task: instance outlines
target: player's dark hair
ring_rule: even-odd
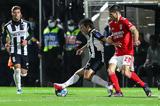
[[[13,12],[15,10],[21,10],[21,7],[19,6],[14,6],[11,8],[11,12]]]
[[[120,12],[121,10],[120,6],[116,4],[109,7],[109,9],[110,12],[116,12],[116,11]]]
[[[88,26],[92,29],[94,29],[94,25],[92,21],[90,20],[92,19],[84,18],[86,19],[82,19],[79,23],[80,26],[83,25],[86,27]]]

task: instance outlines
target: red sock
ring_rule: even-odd
[[[114,88],[115,88],[116,92],[121,92],[121,90],[119,84],[118,79],[116,75],[117,74],[112,74],[110,75],[109,76],[109,77],[112,83]]]
[[[142,87],[144,87],[145,83],[141,80],[135,72],[132,72],[131,74],[131,78],[129,79],[131,79],[137,83]]]

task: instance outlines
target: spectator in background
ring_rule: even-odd
[[[37,35],[38,37],[38,33],[36,33],[36,23],[34,18],[33,17],[29,17],[29,20],[28,20],[32,31],[33,33],[32,41],[31,39],[28,46],[28,50],[29,64],[29,69],[31,72],[25,80],[24,78],[24,83],[25,81],[26,85],[31,86],[37,86],[39,82],[36,81],[39,81],[39,57],[38,57],[40,53],[40,50],[41,46],[39,41],[36,39],[38,39]]]
[[[32,38],[32,39],[29,44],[28,46],[28,50],[29,64],[29,69],[30,73],[28,74],[27,78],[24,79],[24,82],[27,84],[25,85],[32,86],[38,86],[39,80],[39,64],[40,66],[39,61],[40,47],[41,46],[39,42],[36,38]]]
[[[38,57],[39,55],[41,46],[39,41],[38,40],[38,33],[36,33],[36,23],[34,18],[33,17],[29,17],[28,21],[30,25],[30,27],[33,33],[32,34],[32,39],[29,41],[28,46],[28,50],[29,66],[29,70],[30,72],[27,77],[23,78],[22,83],[26,85],[27,86],[38,86],[34,84],[38,84],[37,81],[39,81],[39,57]]]
[[[64,28],[63,24],[60,19],[61,18],[57,18],[56,21],[57,21],[57,25],[60,29],[64,30]]]
[[[135,70],[138,70],[140,66],[144,64],[147,54],[147,50],[149,46],[149,45],[144,39],[144,34],[142,33],[141,32],[139,38],[141,42],[141,45],[135,47]]]
[[[113,55],[115,50],[114,51],[114,46],[108,43],[105,43],[104,46],[104,53],[105,63],[107,66],[108,69],[108,62]],[[110,30],[109,25],[106,25],[105,29],[104,27],[104,33],[102,34],[106,37],[110,36],[111,35],[111,31]],[[110,22],[110,19],[107,20]]]
[[[84,35],[83,35],[78,27],[78,25],[71,19],[72,20],[68,20],[67,25],[67,30],[65,34],[65,39],[64,54],[64,66],[65,76],[65,80],[66,80],[72,76],[75,72],[75,70],[77,70],[82,67],[82,62],[81,55],[76,55],[76,51],[77,49],[82,47],[83,46],[87,43],[87,40]],[[81,80],[79,85],[82,85],[82,80]]]
[[[34,31],[36,27],[36,25],[35,21],[33,17],[29,17],[29,20],[28,20],[32,31]]]
[[[155,77],[155,78],[158,83],[159,90],[160,88],[160,45],[158,41],[159,41],[159,37],[155,35],[151,35],[150,38],[150,45],[147,52],[147,56],[146,60],[144,64],[144,67],[146,72],[149,86],[153,86],[153,77]]]
[[[106,43],[106,42],[104,43],[104,61],[105,61],[105,65],[107,66],[105,68],[108,69],[108,63],[110,59],[113,56],[114,52],[115,51],[114,46],[112,44]],[[107,37],[111,35],[111,32],[108,24],[106,25],[106,27],[104,28],[104,31],[103,34],[105,37]],[[110,22],[110,19],[108,19],[108,23]],[[108,73],[107,73],[107,76],[108,76]],[[107,77],[107,78],[109,78]],[[109,80],[109,79],[108,80]]]
[[[60,78],[62,74],[61,63],[62,59],[62,55],[64,42],[64,31],[57,26],[57,22],[56,17],[52,16],[50,16],[49,20],[48,18],[48,23],[47,27],[43,30],[43,45],[44,43],[43,50],[43,71],[44,71],[46,75],[45,76],[45,80],[46,78],[47,82],[59,82],[61,78]]]

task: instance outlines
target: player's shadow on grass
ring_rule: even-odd
[[[157,98],[157,96],[153,96],[149,97],[145,96],[124,96],[124,98]]]
[[[157,96],[153,96],[149,97],[145,96],[127,96],[119,97],[115,97],[111,96],[113,97],[103,96],[96,96],[98,97],[102,97],[115,98],[157,98]]]
[[[40,95],[44,94],[45,95],[53,95],[53,93],[40,92],[37,92],[32,94]]]

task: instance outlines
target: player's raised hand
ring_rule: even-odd
[[[80,55],[85,51],[83,50],[87,47],[88,43],[76,51],[76,55]]]

